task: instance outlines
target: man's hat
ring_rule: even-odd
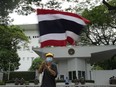
[[[46,55],[44,56],[48,57],[48,56],[52,57],[55,56],[51,53],[46,53]]]

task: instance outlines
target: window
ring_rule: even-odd
[[[72,73],[73,72],[69,71],[69,80],[72,80]]]
[[[85,77],[85,71],[82,71],[82,77],[86,78]]]
[[[34,57],[31,57],[32,61],[34,60]]]
[[[60,79],[63,80],[64,80],[64,75],[60,75]]]
[[[78,71],[78,79],[80,79],[82,77],[86,78],[85,77],[85,71]]]
[[[73,71],[73,79],[77,78],[76,77],[76,71]]]
[[[32,37],[28,36],[29,39]]]
[[[69,80],[72,80],[76,78],[76,71],[69,71]]]
[[[33,36],[33,38],[39,38],[39,36]]]
[[[81,71],[78,71],[78,79],[82,78],[81,77]]]

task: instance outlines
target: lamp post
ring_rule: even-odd
[[[9,81],[10,73],[10,63],[9,61],[8,73],[8,79]]]

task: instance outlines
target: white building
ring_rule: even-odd
[[[20,71],[24,70],[28,70],[31,64],[33,59],[39,56],[43,58],[45,53],[50,52],[54,54],[54,57],[58,67],[58,76],[60,79],[64,79],[67,75],[70,79],[74,79],[76,77],[78,78],[85,77],[85,79],[92,80],[96,80],[95,83],[96,84],[109,84],[108,80],[111,76],[112,75],[116,75],[113,70],[113,73],[111,73],[112,71],[108,75],[109,71],[107,74],[101,73],[101,74],[99,73],[98,75],[106,75],[107,79],[105,78],[98,78],[97,76],[97,72],[91,70],[92,66],[91,67],[90,62],[93,63],[97,61],[102,61],[103,59],[107,59],[113,57],[111,56],[115,56],[116,52],[116,46],[75,46],[63,47],[59,47],[43,48],[44,49],[39,48],[38,38],[39,34],[38,35],[37,25],[35,24],[29,25],[21,25],[21,27],[25,29],[24,33],[30,38],[29,49],[22,49],[18,51],[20,58],[21,56],[21,62],[20,60],[21,65],[19,69]],[[100,81],[99,79],[100,79],[102,80]]]
[[[31,25],[20,25],[21,28],[24,29],[24,33],[26,34],[27,37],[28,35],[30,43],[28,44],[28,48],[24,48],[24,46],[22,46],[22,47],[19,51],[18,49],[18,53],[21,59],[20,62],[21,66],[20,64],[19,69],[18,71],[27,71],[30,67],[32,63],[33,59],[34,59],[39,56],[31,49],[34,47],[38,47],[39,46],[38,39],[39,35],[37,30],[37,26],[32,24],[33,25],[29,24]]]

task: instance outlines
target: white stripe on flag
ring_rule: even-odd
[[[66,31],[66,35],[72,38],[73,40],[78,41],[79,41],[80,37],[79,35],[75,34],[75,33],[70,31]]]
[[[45,21],[54,20],[59,19],[63,19],[73,21],[77,23],[82,25],[86,25],[86,24],[82,19],[75,17],[61,14],[44,14],[46,15],[41,14],[43,15],[38,15],[38,22]]]
[[[66,38],[66,33],[51,33],[53,34],[48,34],[40,36],[40,40],[39,38],[40,42],[43,42],[49,40],[66,40],[67,36]]]

